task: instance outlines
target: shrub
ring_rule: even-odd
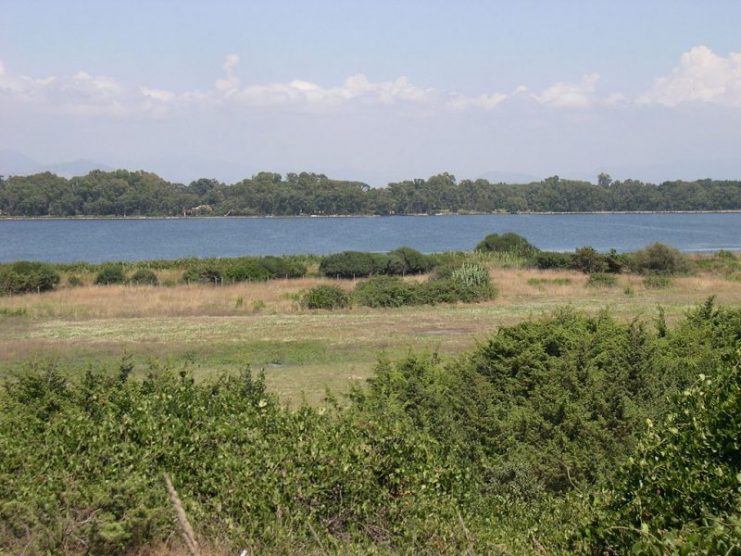
[[[20,261],[1,268],[0,269],[0,295],[47,291],[52,289],[60,282],[60,276],[53,266],[47,263],[23,261]]]
[[[403,266],[401,274],[423,274],[430,271],[433,265],[432,259],[428,256],[410,247],[401,247],[389,253],[389,257],[396,257],[402,261]]]
[[[373,307],[399,307],[405,305],[414,305],[463,302],[468,303],[477,302],[493,298],[496,294],[495,288],[490,284],[488,272],[479,265],[472,264],[459,267],[447,278],[433,278],[421,283],[413,282],[405,282],[397,277],[381,276],[373,277],[357,286],[354,292],[354,299],[358,304]]]
[[[217,284],[223,280],[222,274],[222,270],[214,265],[204,263],[189,267],[183,274],[182,279],[185,283],[204,283]]]
[[[338,286],[326,285],[321,285],[310,289],[309,291],[305,293],[301,301],[302,306],[311,309],[330,309],[347,308],[350,304],[350,297],[348,293]]]
[[[543,251],[536,254],[535,263],[536,267],[540,269],[565,269],[574,268],[574,253],[549,252]]]
[[[507,232],[500,235],[495,233],[487,235],[475,248],[476,251],[509,253],[525,257],[532,257],[540,251],[526,240],[523,236],[511,232]]]
[[[281,257],[267,256],[260,259],[260,263],[269,273],[271,278],[299,278],[305,276],[307,272],[307,268],[305,264],[292,257]]]
[[[397,307],[417,304],[417,288],[416,284],[408,283],[395,276],[375,276],[358,284],[353,293],[354,300],[360,305],[372,307]]]
[[[585,529],[594,554],[734,554],[741,550],[739,500],[740,469],[739,442],[741,435],[741,362],[737,356],[735,364],[724,366],[709,375],[699,374],[695,383],[674,398],[672,410],[657,427],[650,422],[635,451],[612,483],[602,514]]]
[[[329,255],[322,259],[319,269],[322,274],[328,277],[336,278],[349,278],[366,277],[375,274],[388,274],[389,258],[387,255],[373,253],[353,251],[346,251],[341,253]]]
[[[122,266],[118,265],[106,265],[97,274],[95,278],[95,284],[100,285],[122,284],[127,280]]]
[[[67,279],[67,285],[70,287],[78,287],[83,285],[83,282],[79,276],[72,274],[74,275],[70,275]]]
[[[643,249],[632,253],[629,259],[629,264],[632,270],[639,273],[646,274],[650,274],[671,275],[689,272],[691,267],[690,262],[687,256],[677,249],[661,243],[654,243]]]
[[[607,271],[607,265],[603,257],[592,247],[589,246],[576,249],[572,262],[572,267],[585,273],[603,273]]]
[[[159,285],[159,280],[156,274],[152,270],[148,269],[137,269],[130,278],[130,283],[136,285],[148,285],[155,286]]]
[[[605,288],[614,287],[617,283],[617,277],[611,274],[599,272],[590,274],[586,283],[586,287],[599,288]]]
[[[225,269],[223,273],[223,278],[227,281],[231,282],[254,281],[268,281],[272,276],[271,272],[257,259],[241,259],[229,264]]]

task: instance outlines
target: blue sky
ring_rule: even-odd
[[[303,169],[379,183],[451,170],[459,177],[514,174],[542,177],[553,174],[593,179],[598,171],[650,180],[741,176],[741,54],[741,1],[457,1],[291,2],[93,1],[0,1],[0,147],[48,163],[85,158],[110,166],[150,169],[182,182],[205,175],[229,181],[262,169],[284,172]]]

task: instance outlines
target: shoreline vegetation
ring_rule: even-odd
[[[304,216],[308,217],[467,214],[574,214],[597,213],[714,212],[741,212],[741,181],[704,179],[691,181],[677,180],[654,184],[629,179],[618,181],[600,173],[596,183],[550,177],[538,182],[519,184],[493,183],[483,179],[458,181],[452,174],[444,173],[425,179],[404,180],[375,189],[359,181],[336,180],[320,174],[302,172],[283,175],[265,171],[231,185],[205,178],[186,184],[170,182],[150,172],[119,170],[106,172],[97,170],[85,175],[67,179],[48,172],[24,176],[0,177],[0,217],[109,217]]]
[[[414,213],[390,214],[385,215],[373,214],[336,214],[258,215],[164,215],[158,216],[136,215],[121,216],[111,215],[89,215],[55,216],[44,215],[34,216],[16,216],[0,215],[0,221],[65,220],[169,220],[192,219],[298,219],[321,218],[376,218],[400,216],[413,217],[487,216],[536,215],[583,215],[648,214],[741,214],[741,209],[729,209],[725,210],[648,210],[626,211],[585,211],[561,212],[551,211],[537,212],[533,211],[511,212],[496,211],[492,212],[468,212]]]
[[[486,235],[473,251],[425,255],[404,246],[389,253],[346,252],[325,256],[211,258],[112,264],[18,262],[0,266],[0,283],[15,289],[0,299],[0,553],[185,555],[196,542],[203,556],[245,554],[675,554],[737,554],[741,549],[739,502],[741,415],[741,287],[741,255],[723,251],[709,255],[688,255],[658,243],[627,255],[584,247],[570,253],[541,252],[520,235],[508,233]],[[193,526],[186,545],[177,540],[178,520]]]

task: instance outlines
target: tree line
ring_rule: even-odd
[[[363,182],[332,179],[322,174],[302,172],[283,174],[262,172],[233,184],[203,178],[186,185],[168,181],[151,172],[118,170],[108,172],[97,170],[85,175],[68,179],[48,172],[24,176],[0,177],[0,216],[210,216],[391,215],[444,213],[654,211],[741,210],[741,180],[724,180],[666,181],[657,185],[636,180],[612,180],[607,174],[600,174],[596,184],[585,181],[562,179],[557,176],[526,184],[492,183],[483,179],[458,181],[452,174],[444,173],[425,179],[416,179],[390,183],[386,187],[372,188]]]

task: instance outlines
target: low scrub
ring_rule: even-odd
[[[60,275],[51,264],[37,262],[20,261],[11,264],[0,266],[0,295],[7,295],[48,291],[54,289],[60,281]]]
[[[349,279],[361,278],[376,275],[402,276],[409,274],[420,274],[428,272],[434,265],[434,258],[423,254],[409,247],[401,247],[387,254],[353,251],[347,251],[323,257],[319,267],[320,273],[327,277]]]
[[[543,270],[552,269],[571,269],[575,268],[573,253],[559,252],[541,251],[535,258],[535,266],[539,269]]]
[[[487,235],[482,241],[478,243],[475,249],[477,251],[488,252],[507,253],[527,258],[535,256],[539,251],[536,247],[531,244],[527,239],[520,235],[512,232],[507,232],[500,235],[495,233]]]
[[[348,307],[351,301],[350,296],[347,292],[338,286],[326,285],[321,285],[310,289],[303,296],[301,300],[301,305],[306,308],[311,309],[339,309]]]
[[[424,282],[407,282],[397,277],[385,276],[373,277],[358,284],[353,293],[353,298],[357,304],[372,307],[400,307],[406,305],[416,305],[465,302],[470,303],[478,302],[494,298],[497,290],[491,285],[488,271],[482,266],[475,264],[465,264],[450,272],[447,277],[433,277]]]
[[[122,284],[126,282],[126,276],[124,269],[121,265],[110,265],[104,267],[96,274],[94,282],[98,285],[105,285]]]
[[[306,265],[298,257],[243,257],[224,259],[216,259],[192,260],[187,263],[188,267],[182,277],[182,281],[188,283],[218,284],[251,281],[265,281],[278,278],[297,278],[305,276],[307,271]]]
[[[738,340],[741,329],[741,310],[717,308],[710,299],[671,327],[619,321],[604,313],[592,316],[564,309],[544,318],[502,328],[471,351],[447,363],[435,354],[411,354],[396,363],[381,361],[367,386],[353,389],[347,403],[285,409],[267,389],[263,377],[244,371],[196,382],[185,369],[177,372],[154,363],[142,379],[131,379],[132,363],[124,359],[117,370],[89,369],[73,380],[55,366],[30,368],[4,379],[0,400],[0,550],[9,554],[139,554],[176,535],[174,515],[161,476],[170,475],[199,538],[219,542],[228,553],[362,553],[737,554],[741,545],[738,534],[741,419]]]
[[[654,243],[643,249],[630,254],[628,258],[628,263],[631,269],[635,272],[643,274],[670,275],[685,274],[691,270],[691,262],[689,258],[679,250],[661,243]]]
[[[129,282],[134,285],[146,285],[155,286],[159,285],[159,280],[155,272],[149,269],[140,269],[135,271],[129,279]]]

